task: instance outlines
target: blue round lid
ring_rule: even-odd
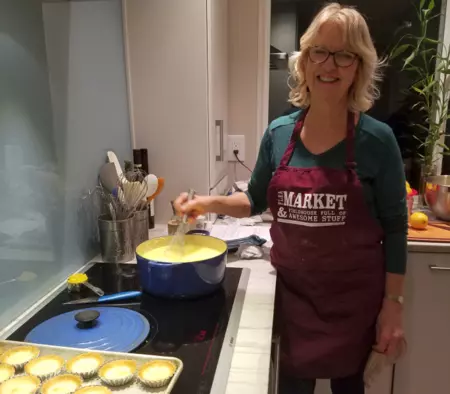
[[[40,324],[30,331],[24,341],[38,344],[99,350],[103,351],[130,352],[139,346],[147,337],[150,331],[150,325],[147,319],[139,313],[132,310],[115,307],[98,307],[71,311],[54,317]],[[91,324],[84,322],[86,314],[88,319],[97,318]],[[96,313],[89,312],[94,311],[99,312],[98,318]],[[82,313],[80,318],[80,312],[88,312]]]

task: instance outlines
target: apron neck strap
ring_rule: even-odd
[[[296,121],[294,129],[291,136],[290,141],[282,158],[280,162],[280,166],[288,166],[296,146],[297,139],[300,138],[300,134],[303,127],[304,121],[307,113],[310,107],[304,109],[299,116],[298,120]]]
[[[352,169],[356,168],[356,165],[354,151],[354,139],[355,133],[354,116],[353,112],[349,111],[347,118],[346,148],[346,154],[345,165],[348,169]],[[300,134],[304,123],[305,118],[309,108],[306,108],[300,115],[296,123],[287,148],[280,162],[280,166],[288,166],[291,158],[294,151],[297,139],[300,138]]]

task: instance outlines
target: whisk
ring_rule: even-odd
[[[141,205],[145,200],[147,192],[147,182],[143,181],[145,177],[143,172],[139,170],[131,170],[121,175],[117,181],[117,185],[112,192],[101,184],[96,189],[96,193],[100,198],[102,205],[100,214],[106,211],[113,221],[120,220],[124,220],[130,218],[135,212],[141,208]]]
[[[128,211],[130,217],[137,210],[141,209],[142,205],[146,200],[148,185],[145,181],[145,176],[144,172],[138,169],[133,169],[135,170],[127,171],[119,180],[119,186],[117,192],[119,198]]]
[[[177,254],[182,255],[184,246],[184,237],[189,228],[188,218],[188,214],[185,214],[182,219],[178,227],[176,232],[173,236],[169,246],[168,251],[170,253],[176,252]],[[195,196],[195,192],[193,189],[189,189],[188,194],[188,201],[192,200]]]

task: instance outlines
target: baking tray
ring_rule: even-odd
[[[5,340],[0,342],[0,354],[12,347],[33,345],[40,349],[40,356],[53,354],[61,356],[67,361],[77,355],[89,352],[94,352],[102,355],[106,362],[121,359],[133,360],[137,362],[137,369],[147,362],[153,360],[167,360],[173,362],[177,368],[173,377],[167,386],[160,388],[150,388],[142,385],[136,377],[131,383],[121,387],[107,387],[113,392],[119,392],[125,394],[132,394],[151,393],[166,394],[171,393],[183,369],[183,363],[179,358],[136,354],[102,351],[97,351],[94,349],[80,349],[37,344],[25,342],[11,341]],[[103,384],[99,378],[97,377],[85,381],[81,387]],[[22,371],[14,376],[20,376],[25,374]],[[63,368],[62,374],[67,373]]]

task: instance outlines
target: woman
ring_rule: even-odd
[[[405,182],[401,157],[396,141],[389,127],[364,114],[372,105],[378,93],[374,83],[379,79],[379,61],[365,20],[355,9],[331,3],[321,10],[300,40],[301,52],[295,62],[290,100],[301,111],[277,119],[270,125],[263,138],[257,162],[247,193],[236,193],[229,197],[199,196],[187,203],[186,194],[179,197],[175,205],[180,212],[194,216],[208,212],[244,217],[264,211],[268,205],[274,217],[271,229],[272,240],[271,261],[277,270],[276,328],[281,336],[281,375],[280,392],[284,394],[313,394],[316,378],[330,378],[333,394],[364,394],[363,370],[371,350],[389,354],[395,353],[403,336],[402,321],[403,281],[406,263],[406,243],[407,227]]]

